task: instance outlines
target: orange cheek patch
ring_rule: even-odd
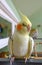
[[[30,31],[31,28],[29,24],[28,25],[27,29],[28,27],[28,31]]]
[[[17,24],[16,28],[17,26],[17,30],[21,30],[22,29],[22,25],[21,24]]]

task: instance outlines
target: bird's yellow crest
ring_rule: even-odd
[[[28,18],[28,17],[23,14],[20,12],[21,18],[22,19],[21,22],[24,22],[27,26],[29,24],[31,28],[32,24]]]

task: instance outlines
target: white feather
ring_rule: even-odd
[[[29,36],[27,35],[23,36],[25,35],[19,34],[20,33],[15,30],[13,37],[13,47],[14,55],[17,56],[23,56],[28,52],[28,48]]]

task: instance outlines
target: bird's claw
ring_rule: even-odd
[[[11,57],[10,61],[10,65],[12,65],[15,59],[15,57]]]
[[[27,58],[25,57],[24,56],[25,62],[26,63],[27,62]]]
[[[27,61],[27,57],[25,60],[25,64]]]

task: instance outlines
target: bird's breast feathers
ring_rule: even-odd
[[[15,32],[13,38],[13,48],[14,52],[13,50],[15,56],[22,56],[26,55],[27,51],[28,51],[28,47],[29,37],[28,35],[25,36],[20,34],[17,32]]]

